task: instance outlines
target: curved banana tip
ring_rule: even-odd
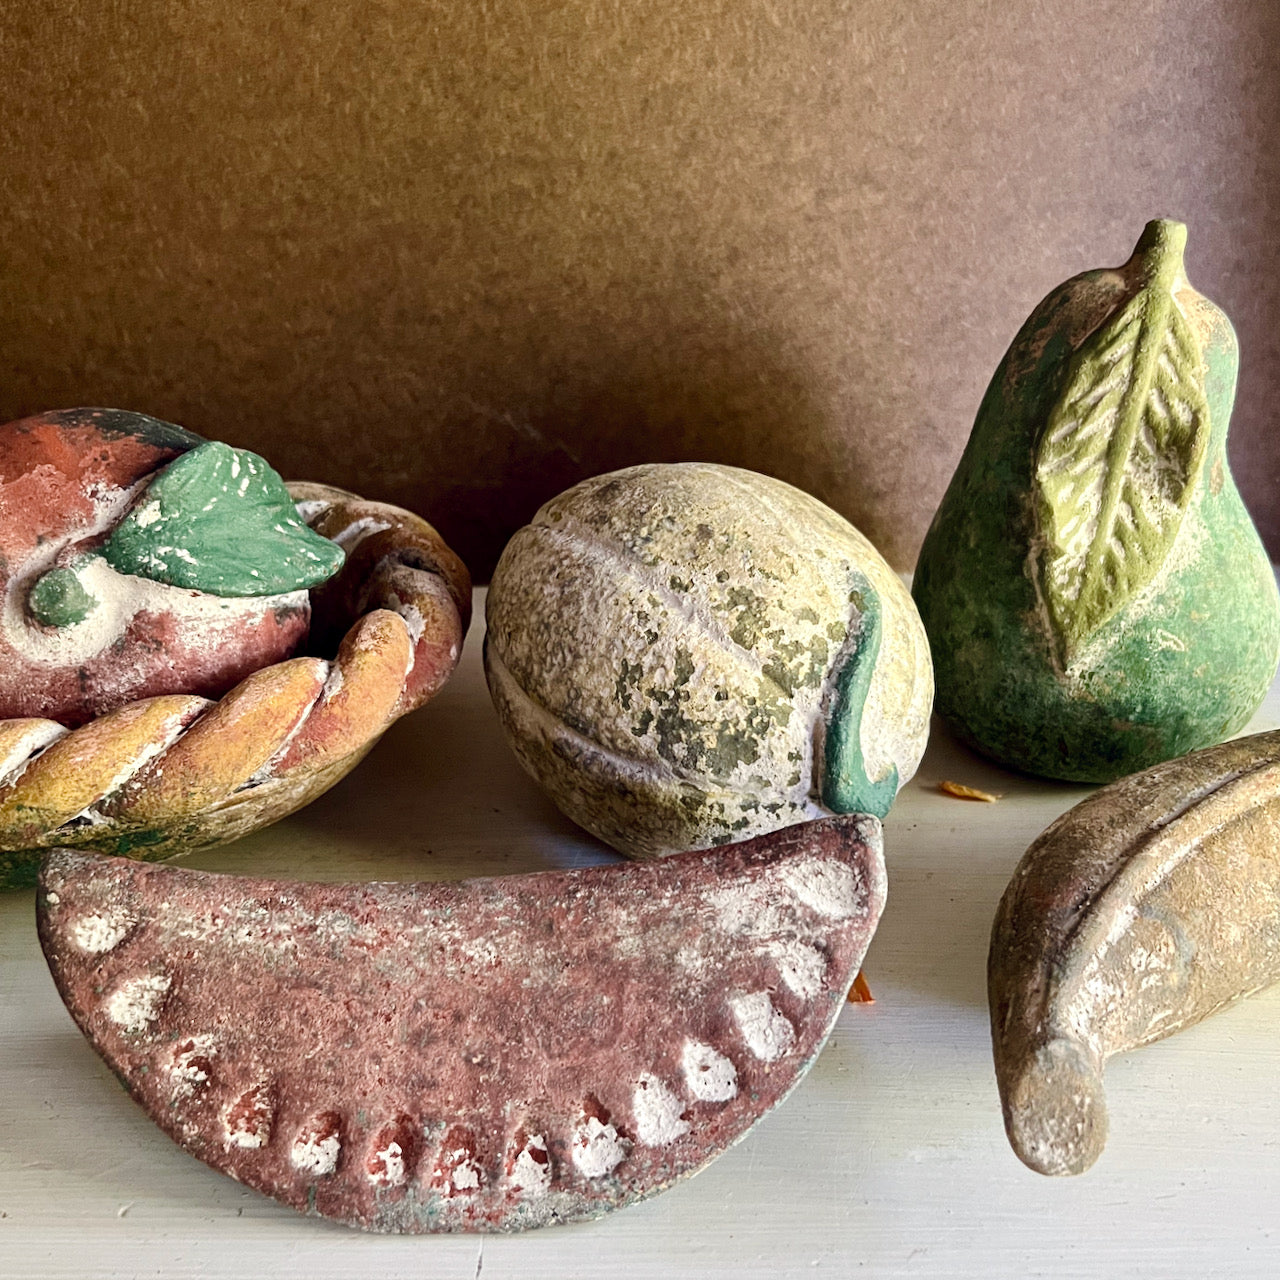
[[[1018,1157],[1034,1171],[1051,1176],[1081,1174],[1095,1162],[1105,1145],[1108,1123],[1100,1060],[1082,1042],[1060,1038],[1048,1041],[1010,1071],[1001,1073],[1000,1082],[1006,1129],[1011,1144]]]

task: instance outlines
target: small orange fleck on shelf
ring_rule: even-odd
[[[938,790],[947,795],[957,798],[992,803],[1002,798],[1001,794],[992,793],[949,780],[944,780],[938,783]]]
[[[875,999],[861,969],[854,981],[847,998],[849,1003],[874,1003]]]

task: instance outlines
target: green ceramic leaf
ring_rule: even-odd
[[[332,576],[343,563],[343,552],[336,544],[314,533],[303,523],[278,474],[259,456],[213,441],[188,451],[158,473],[101,550],[115,570],[227,598],[273,595],[314,586]]]
[[[1185,228],[1175,222],[1152,222],[1143,237],[1145,280],[1137,293],[1075,352],[1062,396],[1053,409],[1039,443],[1035,469],[1042,546],[1039,561],[1040,585],[1068,664],[1084,643],[1149,583],[1168,555],[1202,470],[1209,434],[1209,412],[1204,390],[1204,364],[1196,334],[1173,299],[1173,287],[1181,272]]]

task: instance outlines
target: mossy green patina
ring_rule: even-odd
[[[961,462],[925,539],[912,590],[931,641],[937,681],[936,710],[962,738],[1000,762],[1032,773],[1083,781],[1107,781],[1219,740],[1242,728],[1267,691],[1280,651],[1280,603],[1271,567],[1230,475],[1225,446],[1237,370],[1237,346],[1229,320],[1162,263],[1155,270],[1150,257],[1178,240],[1167,223],[1149,227],[1129,264],[1119,269],[1085,272],[1051,292],[1025,323],[992,379]],[[1047,429],[1090,355],[1088,343],[1157,279],[1175,278],[1176,307],[1194,334],[1200,355],[1196,371],[1208,425],[1202,445],[1183,435],[1155,436],[1155,466],[1186,478],[1186,497],[1165,495],[1183,511],[1177,520],[1136,540],[1149,561],[1140,580],[1121,581],[1114,599],[1088,602],[1075,624],[1055,626],[1043,559],[1053,555],[1047,496],[1036,471]],[[1140,481],[1132,451],[1122,439],[1106,452],[1112,491]]]

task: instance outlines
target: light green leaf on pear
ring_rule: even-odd
[[[301,519],[279,475],[258,455],[212,441],[188,451],[157,473],[104,545],[101,553],[117,571],[219,596],[242,597],[276,595],[314,586],[334,575],[345,559],[340,547],[312,531]]]
[[[1162,220],[1149,224],[1138,246],[1143,277],[1137,292],[1075,351],[1062,392],[1040,437],[1035,460],[1035,492],[1042,544],[1038,561],[1040,587],[1067,666],[1095,633],[1131,601],[1152,580],[1168,556],[1202,472],[1210,432],[1209,411],[1204,389],[1204,362],[1197,335],[1173,296],[1181,279],[1185,226]]]

